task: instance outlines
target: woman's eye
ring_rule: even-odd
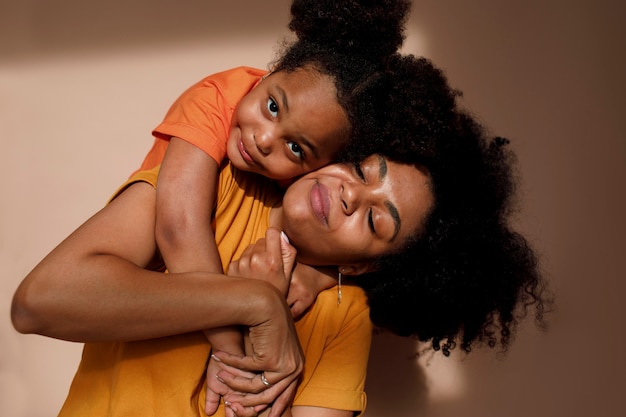
[[[374,210],[370,209],[368,215],[368,223],[371,231],[375,236],[376,234],[376,230],[373,219],[373,211]]]
[[[277,103],[270,97],[268,100],[267,105],[267,109],[274,118],[278,116],[278,113],[279,109]]]
[[[358,177],[363,180],[365,179],[364,174],[361,168],[360,163],[354,163],[354,169]]]
[[[297,143],[293,142],[288,142],[287,145],[290,151],[299,159],[304,159],[304,153],[301,147]]]

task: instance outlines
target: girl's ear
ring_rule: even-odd
[[[358,264],[343,265],[339,265],[338,270],[342,275],[347,276],[356,276],[375,271],[377,269],[370,263],[356,263]]]

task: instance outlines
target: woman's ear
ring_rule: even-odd
[[[338,271],[345,276],[356,276],[375,271],[377,269],[370,263],[357,263],[359,264],[341,265],[338,267]]]

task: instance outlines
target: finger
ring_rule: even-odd
[[[214,359],[220,362],[220,365],[222,369],[233,375],[243,377],[252,378],[258,375],[257,374],[257,373],[244,370],[231,366],[225,363],[220,361],[213,353],[212,356],[211,354],[213,360]]]
[[[265,408],[272,407],[268,417],[273,416],[280,417],[285,410],[290,406],[295,396],[298,381],[296,380],[286,386],[286,388],[278,390],[280,388],[272,388],[277,391],[272,396],[273,399],[268,404],[254,405],[251,396],[246,396],[232,395],[229,399],[225,400],[234,407],[233,408],[237,410],[242,409],[248,409],[252,406],[256,412],[262,412]]]
[[[233,408],[230,407],[230,404],[226,404],[226,406],[224,410],[225,412],[225,417],[237,417],[237,416]]]
[[[297,380],[294,380],[276,399],[272,405],[270,412],[268,417],[280,417],[287,408],[292,402],[295,397],[296,390],[297,386]]]
[[[253,378],[253,382],[260,382],[255,387],[255,391],[250,391],[251,386],[247,389],[237,389],[242,381],[238,379],[232,379],[226,373],[219,375],[224,379],[225,383],[235,391],[224,396],[224,400],[234,403],[238,403],[245,407],[253,406],[273,404],[276,400],[294,381],[297,382],[296,377],[291,377],[279,380],[275,385],[265,386],[259,377]],[[242,392],[248,392],[244,395]]]
[[[252,356],[244,356],[234,355],[224,351],[215,351],[212,356],[219,361],[226,365],[242,370],[256,373],[257,374],[268,368],[281,370],[281,372],[275,371],[265,371],[266,376],[270,382],[284,378],[294,374],[299,374],[302,369],[303,356],[301,351],[295,356],[283,354],[281,357],[282,363],[277,369],[268,358],[260,362],[256,355]],[[253,378],[253,379],[260,383],[260,378]]]
[[[291,314],[294,319],[299,317],[303,312],[304,310],[300,301],[301,300],[297,300],[291,305],[290,310]]]
[[[244,249],[239,258],[239,259],[231,262],[228,268],[228,275],[239,276],[239,271],[248,269],[249,265],[251,261],[251,257],[253,256],[255,245],[250,245]]]
[[[281,237],[281,232],[277,229],[272,227],[267,229],[265,236],[265,245],[264,250],[274,258],[279,260],[281,257],[282,250],[281,248],[283,240]]]
[[[255,407],[245,407],[240,404],[236,403],[229,403],[227,404],[227,408],[231,410],[236,417],[256,417],[257,415],[268,407],[267,405]]]
[[[261,393],[273,385],[266,379],[267,385],[261,377],[264,374],[254,374],[251,376],[233,374],[227,371],[219,371],[218,376],[229,389],[243,395]]]
[[[217,393],[213,391],[207,386],[206,392],[205,411],[207,415],[212,415],[216,412],[219,405],[221,396]]]
[[[280,242],[281,248],[281,253],[282,257],[285,276],[290,277],[293,270],[295,266],[296,257],[297,253],[296,249],[291,245],[289,239],[285,233],[281,231],[280,234],[281,238]]]

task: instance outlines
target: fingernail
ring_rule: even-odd
[[[213,359],[218,362],[222,362],[221,361],[218,357],[213,354],[211,354],[212,359]]]
[[[283,240],[287,243],[290,243],[290,241],[288,237],[284,232],[285,231],[281,231],[281,236]]]

